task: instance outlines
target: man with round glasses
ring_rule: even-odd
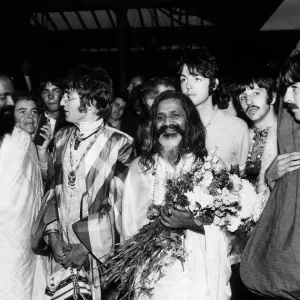
[[[54,138],[53,174],[45,205],[40,212],[32,231],[32,247],[36,253],[41,254],[47,250],[52,252],[53,256],[51,273],[61,270],[65,273],[56,291],[46,290],[46,295],[55,297],[61,293],[65,293],[65,298],[72,297],[74,292],[79,298],[83,296],[87,299],[101,299],[99,264],[103,261],[103,257],[114,245],[118,239],[120,228],[121,201],[123,190],[123,185],[133,153],[133,139],[121,131],[106,125],[105,120],[110,112],[112,89],[112,82],[105,70],[101,69],[96,70],[81,66],[69,72],[65,81],[66,88],[60,103],[63,108],[67,122],[75,125],[58,130]],[[74,276],[88,282],[89,288],[85,289],[73,290],[72,283]],[[62,283],[71,282],[70,289]]]

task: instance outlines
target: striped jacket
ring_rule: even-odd
[[[119,130],[110,127],[105,125],[104,130],[99,136],[91,149],[99,149],[99,152],[94,161],[89,165],[84,167],[89,168],[86,174],[86,191],[82,191],[81,206],[83,202],[88,203],[88,216],[84,217],[81,216],[79,221],[71,226],[79,239],[91,253],[94,258],[101,260],[115,244],[116,239],[118,239],[120,228],[121,204],[123,189],[123,184],[133,157],[133,139]],[[56,220],[59,222],[57,207],[59,207],[61,200],[61,193],[63,184],[68,184],[63,182],[63,170],[62,163],[68,141],[74,132],[75,127],[68,127],[60,130],[55,137],[55,146],[53,159],[54,175],[51,176],[49,186],[44,197],[43,205],[35,222],[32,228],[31,237],[32,248],[35,253],[40,254],[44,254],[49,251],[48,246],[45,242],[44,237],[44,233],[46,226]]]

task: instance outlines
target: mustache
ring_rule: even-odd
[[[184,131],[182,130],[178,124],[173,124],[169,125],[163,125],[160,129],[159,127],[158,134],[160,136],[165,133],[165,132],[167,129],[171,129],[175,131],[181,135],[183,136],[184,135]]]
[[[259,110],[259,107],[254,105],[250,105],[252,106],[247,107],[246,112],[247,113],[249,109],[254,108],[258,108]]]
[[[288,110],[297,109],[299,109],[298,105],[294,103],[290,102],[288,104]]]

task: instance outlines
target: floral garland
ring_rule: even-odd
[[[262,130],[259,130],[253,129],[254,133],[253,139],[252,139],[248,155],[244,172],[245,174],[245,178],[247,178],[250,182],[256,186],[259,179],[259,174],[261,170],[262,162],[262,158],[264,150],[268,135],[269,130],[271,126],[270,126]]]
[[[170,178],[166,180],[165,204],[179,210],[190,211],[199,221],[205,225],[213,224],[231,232],[248,232],[252,224],[256,222],[261,212],[259,204],[261,200],[254,187],[247,180],[239,178],[239,168],[233,168],[229,171],[218,167],[218,159],[216,154],[206,156],[204,163],[200,160],[195,162],[192,169],[178,178]],[[119,244],[115,250],[111,252],[105,264],[107,268],[104,275],[108,278],[104,284],[121,280],[115,299],[121,299],[128,297],[136,290],[141,294],[151,296],[155,283],[164,276],[165,270],[177,260],[184,262],[187,256],[184,243],[186,230],[165,228],[159,219],[162,205],[151,204],[147,212],[147,218],[151,221],[141,228],[139,232],[127,240]]]

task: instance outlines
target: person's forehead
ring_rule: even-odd
[[[204,78],[207,78],[205,77],[198,72],[196,68],[194,68],[190,69],[185,63],[181,71],[181,73],[180,75],[191,76],[200,76]]]
[[[126,102],[121,98],[119,98],[117,97],[114,102],[114,103],[118,103],[119,105],[124,106],[126,105]]]
[[[0,93],[14,93],[14,88],[12,82],[10,80],[0,79]]]
[[[29,99],[30,100],[26,99],[24,99],[17,101],[17,103],[15,105],[15,110],[22,109],[20,108],[32,109],[36,109],[37,107],[36,103],[33,100]]]
[[[50,82],[48,82],[45,87],[44,89],[50,89],[48,90],[55,89],[61,89],[59,87],[55,85]]]
[[[254,90],[258,90],[266,92],[266,89],[264,87],[260,87],[256,84],[258,83],[254,83],[248,86],[246,86],[244,93],[253,91]]]
[[[178,99],[170,98],[172,99],[168,99],[161,101],[158,105],[158,113],[162,112],[166,112],[179,111],[177,110],[183,111],[183,108],[180,100]]]

